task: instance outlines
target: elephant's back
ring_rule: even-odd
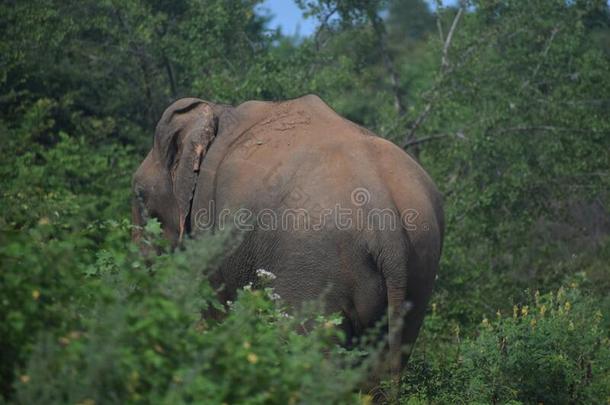
[[[303,210],[317,219],[324,211],[342,209],[355,210],[390,209],[399,215],[401,210],[412,208],[421,212],[428,210],[428,206],[440,207],[440,199],[432,181],[422,168],[401,149],[337,114],[317,96],[310,95],[293,100],[275,103],[253,101],[240,105],[221,122],[221,132],[203,164],[202,180],[197,189],[194,207],[207,206],[213,200],[217,208],[239,209],[244,208],[255,213],[264,210]],[[435,214],[426,212],[427,216]]]

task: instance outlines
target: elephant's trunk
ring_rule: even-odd
[[[156,249],[144,239],[144,228],[147,222],[147,218],[146,209],[137,195],[133,198],[132,209],[132,241],[139,247],[141,254],[145,257],[150,257],[156,255]]]

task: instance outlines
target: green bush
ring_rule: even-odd
[[[605,403],[610,393],[610,341],[602,321],[602,314],[594,301],[581,293],[575,283],[568,288],[560,288],[557,292],[540,295],[537,291],[529,304],[514,307],[512,315],[503,315],[498,312],[496,320],[483,319],[477,336],[456,345],[454,355],[427,361],[421,358],[414,359],[402,384],[404,403],[413,403],[419,401],[438,403],[523,403],[527,404],[552,403]]]
[[[109,248],[124,257],[131,223],[127,218],[129,195],[127,191],[133,166],[128,158],[131,149],[116,145],[91,145],[84,137],[76,138],[53,129],[55,124],[52,112],[58,105],[47,99],[41,99],[24,109],[21,119],[4,130],[8,140],[2,147],[0,211],[0,266],[0,395],[9,396],[17,367],[23,366],[39,333],[44,330],[65,331],[77,316],[78,306],[97,301],[96,290],[90,290],[84,279],[97,255],[102,257]],[[43,137],[49,145],[35,142]]]
[[[201,312],[211,307],[224,311],[208,282],[204,269],[211,270],[226,248],[228,235],[191,242],[185,251],[160,255],[148,269],[135,254],[127,257],[105,253],[99,256],[88,277],[89,288],[96,291],[96,301],[87,308],[81,307],[71,325],[58,334],[56,330],[41,334],[17,383],[17,397],[21,403],[186,403],[193,402],[218,403],[350,403],[356,401],[355,386],[362,377],[365,366],[355,367],[353,356],[337,350],[335,344],[342,338],[336,328],[339,319],[286,314],[276,296],[268,289],[253,290],[248,288],[240,292],[237,301],[231,304],[222,322],[201,319]],[[309,334],[296,333],[306,320]]]

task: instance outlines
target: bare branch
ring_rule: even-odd
[[[163,58],[163,62],[168,76],[168,80],[170,85],[171,97],[175,98],[177,94],[177,89],[175,77],[174,72],[169,59],[164,54]]]
[[[411,140],[412,141],[407,142],[402,145],[403,149],[411,147],[424,143],[435,140],[451,137],[455,137],[465,139],[465,135],[461,132],[456,133],[437,134]]]
[[[327,41],[321,42],[321,36],[323,32],[329,29],[328,23],[331,17],[338,11],[338,7],[334,7],[320,20],[320,24],[317,28],[314,37],[313,41],[316,51],[320,51],[320,49],[324,46]],[[307,76],[310,77],[313,73],[317,66],[317,63],[311,63],[307,72]]]
[[[415,137],[415,133],[420,126],[425,120],[431,111],[432,107],[433,99],[424,107],[424,109],[416,119],[411,126],[408,134],[406,138],[405,145],[411,144]]]
[[[328,22],[333,15],[338,11],[337,7],[335,7],[329,11],[324,17],[315,33],[314,37],[314,41],[316,49],[316,51],[320,49],[322,44],[320,42],[320,36],[323,31],[328,29]]]
[[[400,118],[405,115],[407,110],[404,104],[402,94],[400,87],[400,81],[392,59],[386,47],[386,34],[385,29],[381,24],[379,16],[372,11],[369,11],[369,17],[376,35],[378,44],[382,57],[385,68],[389,74],[391,83],[394,100],[394,106]]]
[[[540,125],[536,126],[522,126],[499,128],[495,128],[497,129],[490,128],[490,132],[504,133],[509,132],[519,132],[542,131],[566,132],[585,133],[606,133],[606,131],[600,131],[593,129],[588,128],[580,129],[576,128],[560,127],[548,125]]]
[[[442,57],[442,68],[445,69],[449,67],[448,51],[453,38],[454,33],[458,23],[464,10],[461,6],[453,20],[451,27],[447,36],[444,43]]]
[[[440,134],[436,135],[433,135],[416,139],[406,142],[402,145],[403,149],[404,149],[425,143],[430,141],[449,137],[453,135],[454,134]]]
[[[444,33],[443,31],[441,19],[438,16],[438,12],[437,14],[436,23],[440,41],[443,42],[444,42]]]
[[[251,50],[253,55],[257,54],[256,53],[256,47],[255,45],[249,37],[247,33],[244,31],[241,32],[241,33],[245,39],[249,46]]]
[[[559,28],[555,27],[552,31],[541,57],[534,71],[530,80],[526,80],[522,85],[520,90],[522,90],[526,87],[532,82],[533,82],[537,75],[540,69],[542,64],[547,57],[548,53],[553,42],[555,37],[559,31]]]
[[[460,7],[454,18],[447,36],[444,40],[442,51],[442,57],[439,77],[437,80],[437,85],[451,72],[448,54],[452,40],[460,19],[463,13],[464,8]],[[416,132],[421,125],[426,120],[432,109],[433,105],[436,100],[436,97],[432,97],[418,117],[413,122],[405,138],[404,147],[419,144],[416,142]],[[442,39],[443,31],[439,13],[437,11],[437,26]]]

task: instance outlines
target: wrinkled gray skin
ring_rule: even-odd
[[[180,99],[167,108],[158,124],[152,149],[134,176],[133,222],[142,227],[151,216],[160,220],[166,238],[176,247],[187,235],[193,235],[234,222],[222,210],[249,209],[253,214],[248,218],[255,229],[247,231],[241,245],[214,274],[212,282],[218,287],[225,285],[219,294],[222,301],[233,299],[237,289],[256,279],[255,270],[263,268],[277,275],[273,287],[286,303],[295,307],[322,296],[326,312],[344,314],[343,328],[349,338],[357,337],[387,314],[390,334],[388,365],[393,372],[399,372],[421,326],[437,272],[442,246],[443,214],[440,194],[422,167],[401,149],[338,115],[316,96],[311,95],[279,103],[252,101],[234,107],[217,105],[193,98]],[[396,224],[369,221],[369,213],[383,208],[397,219]],[[286,214],[288,209],[306,215],[310,229]],[[338,219],[337,208],[351,211],[352,225]],[[140,231],[134,231],[134,240],[140,240]],[[272,216],[277,218],[278,225],[273,227]]]

